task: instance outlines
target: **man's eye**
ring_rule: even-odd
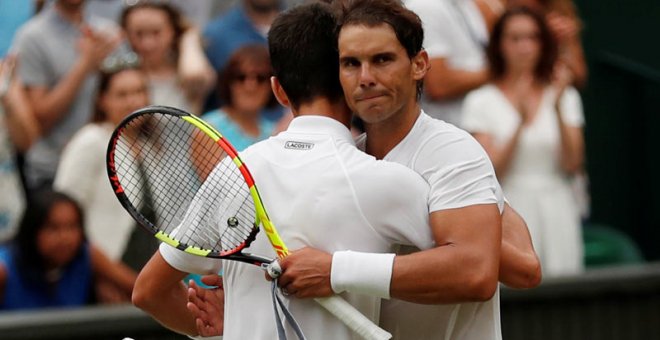
[[[377,63],[384,63],[392,60],[391,59],[389,56],[378,56],[373,60]]]
[[[359,66],[359,64],[356,60],[348,59],[343,61],[342,64],[343,67],[354,67]]]

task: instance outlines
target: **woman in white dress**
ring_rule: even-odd
[[[583,126],[584,122],[580,97],[576,90],[568,85],[572,82],[569,70],[557,58],[557,47],[541,15],[523,7],[508,10],[495,25],[487,52],[493,81],[467,96],[464,108],[464,127],[474,135],[490,156],[505,193],[511,204],[525,219],[530,229],[536,251],[540,257],[545,277],[580,273],[583,269],[583,246],[579,208],[571,183],[571,178],[582,170],[584,155]]]
[[[101,73],[94,121],[78,131],[64,149],[54,184],[55,189],[68,194],[81,204],[85,215],[86,232],[91,242],[97,246],[111,259],[117,261],[121,260],[135,225],[134,221],[117,200],[108,181],[105,156],[109,140],[115,126],[130,113],[149,104],[146,76],[135,67],[123,68],[127,65],[118,65],[118,69]]]

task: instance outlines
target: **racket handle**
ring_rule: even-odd
[[[331,296],[333,297],[321,298],[316,298],[315,301],[321,305],[345,324],[357,334],[368,340],[385,340],[393,338],[391,334],[378,326],[345,300],[338,296]]]

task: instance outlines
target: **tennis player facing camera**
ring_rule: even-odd
[[[419,175],[402,165],[378,160],[357,149],[349,129],[351,113],[345,103],[338,77],[339,65],[335,48],[335,19],[327,4],[317,3],[297,7],[282,14],[275,20],[269,33],[269,49],[275,77],[271,79],[272,90],[282,104],[290,107],[295,117],[285,132],[247,148],[241,155],[260,187],[260,194],[272,220],[286,244],[293,248],[311,246],[329,252],[346,249],[375,253],[377,259],[366,294],[351,292],[341,295],[371,320],[377,322],[382,298],[389,298],[393,253],[387,254],[399,243],[423,249],[433,248],[433,239],[428,224],[428,185]],[[133,302],[169,328],[190,335],[198,335],[194,318],[186,309],[187,290],[180,280],[189,272],[204,274],[215,273],[222,267],[225,304],[224,309],[224,339],[274,339],[278,337],[268,283],[259,267],[233,261],[225,261],[194,256],[163,244],[139,275],[133,294]],[[308,339],[358,339],[357,335],[338,319],[310,299],[290,299],[287,305]],[[249,248],[250,253],[273,257],[277,256],[263,233],[260,233]],[[196,218],[188,215],[183,223]]]
[[[536,286],[540,281],[540,267],[524,222],[511,208],[504,204],[501,190],[487,154],[469,134],[449,124],[433,119],[421,110],[418,104],[422,81],[429,67],[428,54],[422,49],[423,33],[421,20],[397,1],[379,0],[352,1],[343,10],[339,24],[338,45],[340,64],[339,76],[350,108],[364,121],[366,133],[357,140],[358,146],[377,158],[406,165],[424,177],[431,187],[429,196],[430,226],[437,246],[430,250],[397,256],[387,271],[392,273],[389,294],[393,298],[382,303],[380,325],[392,333],[395,339],[501,339],[498,280],[515,287],[524,288]],[[292,253],[281,262],[284,273],[278,282],[283,289],[298,297],[319,297],[334,293],[364,291],[372,280],[364,274],[379,276],[372,267],[374,254],[339,251],[331,255],[308,248]],[[503,210],[503,226],[500,230],[500,214]]]

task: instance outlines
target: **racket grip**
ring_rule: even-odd
[[[316,298],[315,301],[321,305],[345,324],[357,334],[368,340],[385,340],[393,338],[391,334],[378,326],[345,300],[339,296],[331,296],[333,297],[321,298]]]

